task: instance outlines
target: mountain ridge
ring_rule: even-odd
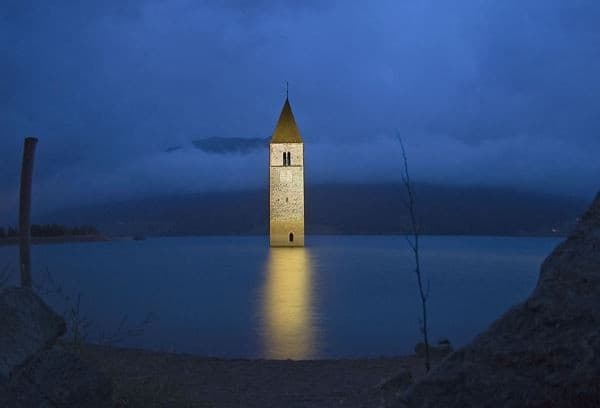
[[[201,235],[266,234],[268,230],[268,189],[160,195],[138,199],[84,206],[46,213],[35,217],[36,222],[56,222],[69,225],[92,224],[108,235],[144,234],[149,235]],[[415,183],[417,210],[422,221],[422,233],[427,234],[482,235],[562,235],[569,232],[585,205],[585,200],[556,195],[494,187],[462,187]],[[319,184],[306,186],[306,234],[399,234],[407,231],[407,214],[403,203],[405,195],[401,185],[390,183],[376,184]]]

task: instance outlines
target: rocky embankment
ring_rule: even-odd
[[[453,353],[427,375],[408,388],[396,386],[395,399],[388,405],[394,407],[600,407],[600,193],[582,218],[574,233],[551,253],[542,265],[538,283],[532,295],[523,303],[514,307],[466,346]]]
[[[0,407],[38,408],[65,407],[85,407],[96,408],[112,406],[112,385],[110,380],[83,362],[78,356],[57,344],[58,338],[65,333],[66,328],[64,320],[47,306],[44,302],[29,289],[19,288],[7,288],[0,291]]]

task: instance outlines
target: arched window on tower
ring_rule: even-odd
[[[283,152],[283,166],[287,166],[287,157],[286,152]]]
[[[291,152],[287,152],[287,160],[288,166],[291,166]]]

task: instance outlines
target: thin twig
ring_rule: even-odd
[[[429,294],[429,280],[427,283],[427,287],[426,291],[424,290],[421,271],[420,260],[420,249],[419,244],[420,230],[416,215],[414,190],[411,182],[406,151],[401,136],[398,134],[398,140],[400,144],[403,163],[403,171],[401,174],[402,183],[407,193],[407,198],[410,221],[410,232],[412,236],[412,240],[405,236],[413,252],[415,260],[415,270],[421,303],[422,311],[421,329],[425,345],[425,362],[426,370],[429,371],[430,367],[429,342],[428,335],[427,312],[427,302]]]

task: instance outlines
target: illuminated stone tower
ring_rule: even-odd
[[[304,246],[304,146],[294,118],[287,96],[270,143],[270,246]]]

